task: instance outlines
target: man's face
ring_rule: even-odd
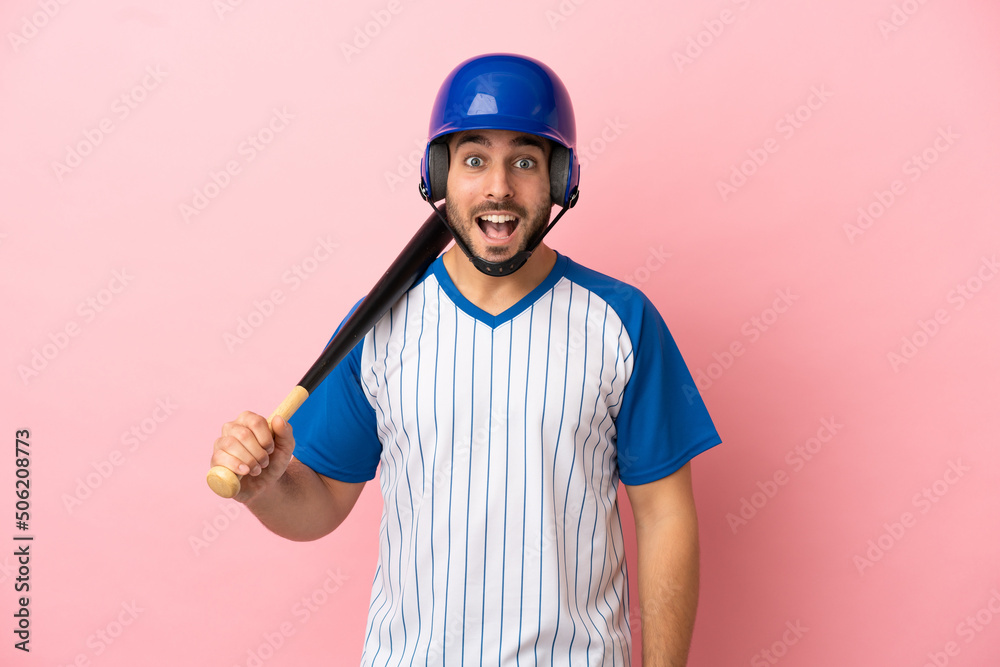
[[[472,130],[454,134],[449,139],[450,163],[448,177],[446,203],[449,222],[477,257],[492,262],[507,260],[526,248],[531,238],[550,221],[551,203],[548,167],[550,150],[549,140],[534,135],[502,130]]]

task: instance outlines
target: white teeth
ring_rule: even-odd
[[[516,216],[505,214],[491,214],[481,216],[482,220],[494,223],[513,222],[516,218]]]

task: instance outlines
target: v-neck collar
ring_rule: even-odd
[[[558,253],[553,267],[543,281],[517,302],[504,311],[496,315],[488,313],[471,302],[458,290],[444,266],[443,255],[437,258],[432,265],[432,271],[445,294],[453,301],[460,310],[491,328],[495,328],[511,320],[535,303],[541,296],[547,292],[562,278],[565,273],[569,258]]]

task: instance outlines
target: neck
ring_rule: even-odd
[[[443,263],[457,289],[471,302],[479,308],[493,315],[498,315],[515,304],[543,281],[553,268],[557,257],[556,252],[541,242],[523,266],[512,274],[500,277],[487,275],[479,271],[459,248],[453,245],[443,256]]]

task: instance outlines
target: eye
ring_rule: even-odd
[[[465,159],[465,163],[467,166],[474,167],[478,167],[483,166],[483,160],[479,157],[475,156],[471,156]]]
[[[518,168],[523,169],[530,169],[535,165],[535,161],[533,159],[525,158],[521,158],[515,163]]]

